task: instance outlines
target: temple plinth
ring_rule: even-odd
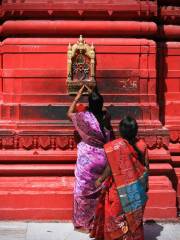
[[[96,0],[92,1],[82,0],[58,1],[26,0],[22,1],[4,0],[0,6],[0,16],[1,20],[0,31],[1,40],[0,49],[0,173],[0,219],[11,219],[15,220],[24,219],[71,219],[72,207],[72,193],[74,177],[74,168],[76,160],[76,142],[73,126],[65,115],[73,99],[67,86],[67,66],[68,46],[75,44],[82,34],[87,44],[95,48],[95,59],[91,59],[95,65],[95,75],[92,74],[93,84],[97,84],[100,91],[104,97],[105,104],[112,116],[112,125],[116,136],[118,137],[117,127],[121,118],[126,115],[133,115],[140,125],[139,136],[147,142],[150,162],[150,182],[149,199],[144,218],[177,219],[180,204],[180,72],[179,68],[180,56],[180,5],[178,1],[131,0],[127,2],[118,0],[106,1]],[[81,101],[86,102],[85,95]]]

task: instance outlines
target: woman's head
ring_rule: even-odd
[[[120,121],[119,128],[120,133],[121,137],[129,141],[134,140],[137,134],[138,130],[138,125],[135,119],[130,116],[127,116],[125,117]]]
[[[89,112],[90,110],[93,114],[97,115],[102,112],[103,102],[103,98],[97,91],[93,91],[89,96],[88,98],[89,104]]]

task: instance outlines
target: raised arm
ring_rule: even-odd
[[[86,85],[84,85],[87,90],[89,95],[94,91]]]
[[[68,118],[71,120],[73,112],[74,113],[75,112],[75,108],[78,101],[82,95],[83,94],[84,86],[84,84],[80,89],[71,105],[70,106],[67,113]]]

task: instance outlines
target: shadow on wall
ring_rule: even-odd
[[[158,238],[163,230],[163,226],[162,226],[154,221],[155,220],[149,220],[145,222],[144,225],[144,230],[145,240],[158,240]]]

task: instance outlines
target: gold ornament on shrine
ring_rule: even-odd
[[[96,86],[95,75],[95,50],[93,44],[93,43],[90,45],[86,43],[82,36],[81,34],[76,44],[71,45],[69,42],[67,57],[68,55],[67,64],[67,85],[69,94],[76,94],[83,84],[85,84],[91,88],[92,89]]]

